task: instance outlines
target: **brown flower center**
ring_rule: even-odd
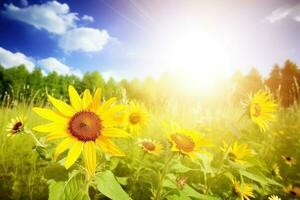
[[[232,161],[235,161],[237,158],[235,154],[231,152],[229,152],[228,155],[228,159]]]
[[[171,139],[175,142],[176,146],[179,150],[183,150],[185,152],[190,152],[194,150],[195,144],[193,140],[190,137],[177,133],[171,135]]]
[[[154,143],[147,141],[143,141],[142,144],[143,148],[148,151],[154,151],[155,149],[156,148]]]
[[[293,196],[296,196],[297,195],[296,192],[295,192],[291,190],[291,191],[288,192]]]
[[[141,121],[141,117],[139,113],[131,113],[129,117],[130,123],[132,124],[136,124],[140,122]]]
[[[85,141],[91,141],[91,140],[95,141],[99,135],[100,135],[103,128],[101,120],[95,113],[88,111],[81,111],[77,113],[70,119],[69,126],[68,128],[71,134],[80,140]]]
[[[292,160],[291,157],[286,157],[286,158],[287,161],[291,161]]]
[[[255,105],[252,105],[252,115],[255,117],[257,117],[261,115],[261,106],[257,104],[253,104]]]
[[[23,126],[22,122],[19,122],[15,123],[12,129],[13,134],[14,133],[17,133],[21,131],[23,127]]]

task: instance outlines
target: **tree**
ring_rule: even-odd
[[[262,78],[258,71],[254,68],[252,68],[249,72],[244,79],[243,84],[242,84],[246,93],[253,92],[253,93],[263,88],[263,83]]]
[[[95,88],[100,88],[104,89],[105,83],[104,79],[98,71],[93,71],[95,72],[86,72],[83,77],[82,82],[82,87],[88,89],[92,90],[90,91],[94,91],[97,89]]]
[[[296,79],[298,71],[298,69],[297,65],[293,62],[289,60],[287,60],[284,65],[283,69],[281,70],[282,76],[282,81],[281,94],[281,98],[283,106],[287,107],[293,104],[297,97],[298,96],[295,90],[296,86]]]
[[[277,95],[274,96],[278,96],[277,94],[280,88],[281,84],[281,78],[282,80],[281,74],[281,70],[279,66],[279,64],[278,66],[277,64],[273,67],[268,79],[265,82],[265,84],[269,87],[271,92]]]

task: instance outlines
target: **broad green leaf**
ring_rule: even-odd
[[[246,177],[259,183],[262,185],[268,185],[268,181],[266,177],[264,175],[260,174],[255,174],[244,170],[240,170],[240,173],[241,175]]]
[[[50,181],[49,182],[49,196],[48,200],[65,200],[64,195],[64,188],[65,182],[56,182],[52,180]]]
[[[184,166],[181,162],[177,161],[178,162],[173,162],[175,163],[171,166],[170,171],[177,173],[185,173],[194,169]]]
[[[107,197],[108,197],[113,200],[131,200],[131,198],[129,196],[123,189],[116,179],[114,175],[111,171],[108,170],[103,172],[98,173],[95,177],[96,185],[97,183],[97,188],[101,193]]]
[[[188,185],[186,184],[183,189],[184,190],[179,191],[182,193],[186,195],[186,196],[193,197],[200,200],[221,200],[220,198],[207,195],[203,194],[201,194]]]
[[[180,196],[173,194],[175,195],[171,195],[166,197],[167,199],[168,200],[190,200],[192,199],[187,196],[183,194],[180,194]]]
[[[65,184],[64,189],[64,193],[65,197],[64,200],[90,200],[88,193],[88,188],[85,182],[84,181],[84,176],[81,174],[74,174]]]
[[[52,179],[56,181],[67,181],[68,179],[68,170],[65,169],[65,167],[57,163],[54,164],[46,167],[44,174],[44,177],[47,179]]]

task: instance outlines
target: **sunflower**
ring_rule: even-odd
[[[295,186],[292,186],[291,184],[289,185],[285,188],[284,189],[283,191],[288,194],[292,196],[293,197],[300,197],[300,188]]]
[[[10,119],[12,120],[11,121],[7,126],[7,127],[6,131],[8,132],[7,136],[12,137],[13,137],[18,134],[23,132],[24,130],[25,121],[24,117],[20,116],[19,116],[15,118]]]
[[[248,103],[246,103],[249,115],[252,121],[258,125],[261,131],[266,132],[269,128],[269,122],[275,121],[275,117],[274,113],[277,109],[277,105],[274,100],[271,93],[260,90],[252,96],[251,94],[249,97]]]
[[[158,142],[150,139],[140,139],[138,140],[138,144],[143,150],[143,151],[151,154],[158,155],[160,154],[162,149],[162,145]]]
[[[146,110],[142,105],[135,103],[131,102],[129,105],[126,117],[126,121],[127,127],[131,133],[135,134],[139,134],[142,128],[147,124],[148,120],[148,114]]]
[[[194,130],[189,130],[181,128],[178,126],[174,124],[170,124],[166,128],[168,139],[171,142],[172,146],[171,151],[176,152],[182,153],[182,154],[190,156],[191,158],[195,158],[199,155],[196,154],[200,154],[202,153],[206,154],[207,153],[202,150],[203,147],[207,147],[211,146],[210,142],[203,137],[200,133]]]
[[[276,195],[270,195],[272,196],[268,197],[268,200],[281,200],[281,198]]]
[[[283,179],[282,178],[280,174],[280,169],[277,163],[276,163],[272,165],[272,174],[279,178],[279,179]]]
[[[226,150],[228,154],[227,155],[228,159],[232,161],[240,164],[244,164],[246,163],[245,159],[254,155],[256,153],[251,149],[249,148],[247,144],[239,144],[237,141],[228,147],[228,143],[227,145],[224,141],[224,146],[220,149],[226,153]]]
[[[60,100],[48,95],[49,100],[57,110],[55,111],[43,108],[32,108],[36,113],[42,117],[51,121],[51,123],[37,126],[32,130],[49,133],[47,137],[47,141],[60,138],[63,139],[56,148],[54,155],[54,160],[57,160],[60,154],[69,149],[65,164],[66,169],[71,167],[79,157],[82,151],[86,167],[86,168],[90,175],[94,175],[96,168],[96,147],[100,147],[102,151],[109,153],[115,156],[124,156],[124,153],[117,148],[110,138],[121,137],[129,137],[128,133],[118,128],[114,128],[118,125],[113,118],[115,113],[124,108],[122,105],[115,105],[116,98],[112,98],[100,105],[101,91],[98,87],[93,98],[89,90],[84,91],[82,100],[73,86],[69,86],[69,94],[71,106]]]
[[[240,196],[241,200],[247,199],[245,200],[250,200],[250,197],[255,198],[253,191],[253,189],[251,185],[246,183],[242,183],[241,185],[240,181],[239,181],[234,178],[231,180],[234,188],[234,193],[239,196]]]
[[[296,164],[296,159],[292,157],[288,156],[282,156],[283,159],[287,165],[291,167],[291,166]]]

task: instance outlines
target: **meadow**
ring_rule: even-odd
[[[0,141],[0,199],[77,199],[108,199],[123,200],[130,199],[179,200],[200,199],[205,200],[230,199],[266,199],[271,200],[300,198],[300,133],[300,111],[297,103],[284,109],[267,90],[261,90],[250,96],[245,95],[245,103],[229,103],[206,107],[196,103],[177,104],[170,98],[167,104],[154,106],[143,103],[125,96],[117,99],[103,98],[98,90],[91,93],[86,89],[83,94],[78,94],[73,87],[69,85],[70,100],[50,96],[45,103],[37,99],[28,101],[6,98],[1,108],[0,125],[1,134]],[[68,115],[67,107],[62,101],[86,111],[73,116],[66,132],[77,139],[73,147],[62,147],[61,143],[63,136],[59,131],[62,118]],[[94,107],[101,110],[99,115],[103,117],[99,126],[93,125],[98,123],[90,112]],[[101,136],[112,139],[105,143],[97,142]],[[20,120],[23,126],[8,126],[13,118],[14,125]],[[104,131],[107,123],[113,124],[115,128]],[[100,135],[91,134],[100,126]],[[97,146],[84,146],[93,143],[100,144]],[[98,103],[101,109],[94,102],[101,99]],[[76,121],[84,120],[76,126]],[[54,122],[48,127],[49,120]],[[58,156],[58,144],[61,149]],[[105,122],[104,117],[111,119]],[[263,121],[258,118],[264,116]]]

